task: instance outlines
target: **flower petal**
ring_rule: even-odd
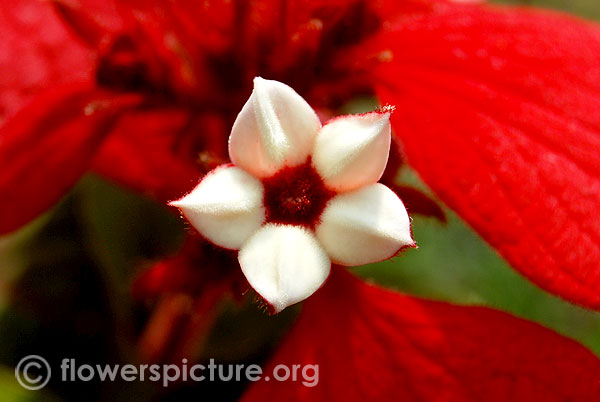
[[[373,184],[381,178],[386,166],[390,149],[391,136],[390,113],[373,112],[368,114],[343,116],[333,120],[325,125],[319,132],[315,141],[315,146],[312,157],[312,163],[323,179],[328,188],[337,191],[346,191],[353,190],[368,184]]]
[[[278,312],[291,305],[305,299],[311,295],[323,284],[330,272],[330,261],[325,252],[311,231],[299,226],[267,224],[253,235],[241,249],[239,255],[239,259],[242,270],[251,286]]]
[[[377,38],[377,43],[388,43],[392,61],[373,74],[380,82],[378,93],[381,100],[397,105],[394,126],[403,143],[407,160],[439,197],[467,221],[518,270],[540,286],[569,300],[600,309],[600,151],[600,27],[567,16],[545,12],[448,5],[438,8],[436,13],[405,24],[392,25],[390,36]]]
[[[279,365],[299,367],[297,380],[275,381],[262,380],[253,384],[242,398],[241,402],[260,402],[273,400],[302,402],[341,401],[418,401],[425,402],[508,401],[523,402],[540,401],[555,402],[600,400],[600,361],[589,351],[575,342],[538,325],[489,308],[458,306],[414,298],[373,286],[353,277],[343,269],[334,268],[326,285],[305,303],[296,324],[263,371],[272,380],[272,373],[282,375],[284,371],[273,371]]]
[[[244,169],[258,177],[268,177],[284,166],[295,166],[304,163],[314,144],[314,138],[321,126],[319,119],[308,103],[290,87],[277,81],[267,80],[257,77],[254,81],[254,89],[251,96],[240,112],[233,126],[229,142],[229,149],[230,157],[234,164]]]
[[[377,183],[355,191],[337,195],[328,204],[321,216],[321,222],[316,229],[317,237],[333,261],[341,265],[354,266],[380,261],[394,256],[401,248],[414,245],[410,229],[410,219],[402,202],[388,187]]]
[[[217,245],[229,249],[239,249],[252,233],[260,227],[265,218],[265,211],[262,203],[264,190],[261,182],[240,168],[228,166],[218,168],[207,174],[201,182],[188,194],[179,200],[171,202],[170,205],[180,208],[183,214],[201,234]]]

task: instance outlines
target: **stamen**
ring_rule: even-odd
[[[317,224],[320,216],[330,198],[336,194],[326,188],[321,178],[312,166],[309,159],[305,164],[294,167],[286,167],[270,177],[262,180],[265,189],[264,196],[264,204],[266,208],[266,216],[267,222],[302,225],[312,228]]]

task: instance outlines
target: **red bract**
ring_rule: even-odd
[[[600,389],[598,372],[600,362],[582,347],[539,326],[487,308],[475,307],[461,307],[409,297],[368,285],[340,269],[334,269],[327,285],[306,302],[294,330],[281,346],[264,372],[266,376],[272,373],[275,365],[319,365],[318,385],[311,387],[301,385],[302,380],[279,382],[272,378],[254,384],[241,401],[248,402],[279,399],[289,401],[442,401],[447,402],[470,401],[567,401],[590,400],[590,395],[599,395]]]
[[[71,85],[50,90],[40,95],[29,105],[22,109],[2,127],[2,141],[0,149],[0,159],[4,165],[0,180],[0,191],[3,195],[3,205],[6,209],[1,213],[0,231],[5,232],[16,229],[54,204],[75,184],[83,173],[89,168],[90,160],[96,152],[104,137],[111,131],[121,115],[141,102],[141,98],[135,94],[121,95],[90,88],[86,85]],[[16,215],[10,211],[20,211]]]
[[[0,5],[0,30],[2,41],[0,58],[0,122],[12,115],[26,102],[40,91],[48,87],[66,83],[88,80],[93,72],[92,52],[73,39],[68,27],[56,14],[49,3],[15,0],[4,0]],[[45,26],[43,30],[39,29],[41,25]]]
[[[8,44],[0,60],[0,83],[4,122],[0,132],[0,189],[2,196],[0,231],[6,233],[29,221],[59,199],[92,162],[93,170],[164,202],[190,189],[205,173],[228,160],[226,140],[233,121],[250,92],[252,78],[260,75],[289,84],[324,115],[332,115],[340,105],[357,95],[374,95],[396,106],[393,125],[407,159],[434,191],[526,276],[544,288],[587,307],[600,308],[600,58],[600,29],[585,22],[556,14],[458,4],[436,0],[384,1],[305,1],[207,2],[117,1],[45,2],[11,0],[0,5],[0,31]],[[537,326],[488,309],[457,307],[415,299],[373,287],[336,272],[322,290],[306,302],[302,317],[271,363],[321,363],[321,383],[312,390],[295,383],[259,383],[245,396],[248,401],[272,397],[296,400],[360,399],[477,400],[492,398],[522,400],[593,400],[599,397],[599,361],[578,345]],[[191,268],[200,265],[214,269],[214,250],[207,248],[195,259],[187,248],[179,259],[157,267],[137,283],[139,295],[169,292],[192,294],[201,312],[216,299],[198,281],[221,284],[221,275],[197,277]],[[162,323],[184,319],[180,299],[164,296],[161,309],[151,321],[147,333],[169,340]],[[440,211],[417,191],[396,186],[395,191],[406,198],[408,210],[442,217]],[[382,180],[391,185],[401,160],[392,151],[392,163]],[[36,33],[31,22],[45,21],[53,41]],[[183,345],[204,329],[204,323],[185,331]],[[167,266],[178,267],[166,284],[160,279]],[[147,358],[164,358],[160,351],[149,351]]]
[[[409,24],[398,21],[381,39],[393,60],[379,66],[377,91],[383,101],[397,104],[394,124],[410,163],[445,202],[470,223],[518,269],[540,286],[572,301],[598,309],[600,301],[600,89],[598,82],[600,75],[600,29],[576,20],[553,14],[538,14],[528,11],[484,10],[472,7],[460,8],[448,7],[424,18],[413,19]]]

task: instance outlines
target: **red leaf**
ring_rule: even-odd
[[[81,45],[67,30],[54,12],[51,1],[1,0],[0,5],[0,121],[11,116],[35,93],[52,85],[84,80],[91,76],[93,67],[92,54]]]
[[[50,207],[60,199],[85,171],[98,146],[117,120],[123,110],[139,102],[139,96],[123,95],[118,98],[110,94],[92,89],[85,85],[70,85],[63,87],[58,87],[37,97],[34,102],[21,110],[0,129],[0,190],[2,206],[0,210],[0,234],[14,230],[31,220]]]
[[[488,308],[456,306],[413,298],[369,285],[338,268],[323,288],[306,302],[298,322],[263,372],[271,380],[255,383],[241,400],[245,402],[276,400],[297,401],[441,401],[447,402],[470,401],[590,401],[600,399],[600,361],[580,345],[540,326]],[[297,381],[276,381],[271,374],[276,364],[286,364],[290,369],[295,365],[319,364],[318,386],[303,387],[302,367],[298,370]]]
[[[517,269],[540,286],[572,301],[600,309],[600,83],[600,28],[575,19],[552,13],[459,6],[440,7],[436,13],[395,24],[377,43],[390,45],[386,53],[391,62],[382,65],[377,73],[381,100],[397,106],[393,125],[402,141],[407,160],[440,198],[463,217]]]

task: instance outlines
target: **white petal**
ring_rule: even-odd
[[[240,112],[233,126],[229,141],[229,155],[234,164],[244,169],[258,177],[269,177],[284,166],[295,166],[305,162],[314,144],[314,138],[321,126],[319,119],[307,102],[290,87],[282,83],[257,77],[254,81],[254,89],[249,99]]]
[[[353,190],[368,184],[373,184],[380,179],[386,166],[391,142],[390,113],[373,112],[361,115],[350,115],[337,118],[323,126],[317,135],[312,158],[312,163],[323,179],[328,188],[339,192]]]
[[[239,249],[244,242],[261,226],[265,218],[265,212],[263,204],[263,196],[264,190],[261,182],[240,168],[229,166],[217,168],[206,175],[200,183],[188,194],[181,199],[170,203],[170,205],[180,208],[183,214],[200,233],[217,245],[231,249]]]
[[[313,294],[324,282],[329,274],[331,264],[327,255],[311,231],[300,226],[267,224],[255,233],[242,248],[239,253],[239,261],[243,272],[251,286],[278,312],[288,306],[303,300]]]
[[[404,246],[414,245],[410,229],[410,220],[402,201],[388,188],[381,184],[377,183],[358,190],[337,195],[328,204],[321,216],[321,222],[316,229],[317,237],[329,255],[332,261],[342,265],[352,266],[365,264],[384,260],[393,256]]]

